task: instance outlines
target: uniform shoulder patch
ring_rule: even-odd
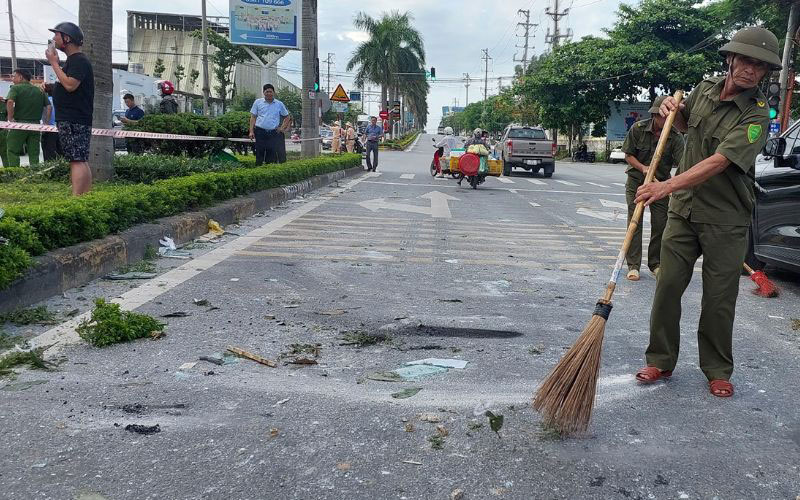
[[[750,144],[755,143],[760,137],[762,133],[762,126],[759,124],[749,124],[747,130],[747,137]]]
[[[764,108],[766,103],[763,101],[759,101],[761,100],[757,101],[757,106],[760,108]]]

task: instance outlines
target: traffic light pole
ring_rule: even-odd
[[[315,89],[319,66],[317,40],[317,0],[307,0],[302,3],[302,135],[303,139],[315,138],[319,136],[319,116],[320,108]],[[313,140],[302,140],[301,145],[301,152],[304,157],[314,157],[319,155],[319,141]]]
[[[788,25],[785,41],[782,62],[782,68],[779,81],[780,85],[780,96],[783,103],[790,101],[790,96],[786,94],[789,86],[788,78],[790,66],[794,49],[794,41],[795,35],[798,29],[798,19],[800,16],[800,6],[797,2],[793,2],[790,9]],[[789,113],[781,112],[779,119],[781,123],[781,132],[783,132],[788,124]]]

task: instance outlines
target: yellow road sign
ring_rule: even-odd
[[[331,101],[344,102],[349,102],[350,99],[347,93],[344,89],[340,83],[333,93],[330,98]]]

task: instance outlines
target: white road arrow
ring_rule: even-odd
[[[627,210],[627,204],[608,200],[601,199],[599,200],[603,207],[612,208],[619,208]]]
[[[607,221],[626,220],[628,215],[614,212],[600,211],[585,208],[578,208],[576,214],[583,215]]]
[[[452,200],[455,201],[459,199],[438,191],[434,191],[421,196],[419,198],[429,199],[431,203],[431,207],[425,207],[391,202],[387,202],[385,198],[380,198],[358,202],[359,205],[374,212],[382,209],[387,210],[392,210],[429,215],[434,218],[452,218],[448,203]]]

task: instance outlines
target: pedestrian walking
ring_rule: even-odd
[[[650,205],[671,194],[667,225],[662,239],[661,264],[651,314],[649,346],[646,351],[646,366],[635,375],[641,383],[650,383],[671,375],[678,358],[680,337],[681,299],[692,277],[695,263],[702,254],[704,260],[702,268],[703,291],[698,337],[700,368],[708,379],[710,392],[717,397],[731,397],[735,391],[730,379],[733,369],[732,337],[736,303],[754,202],[754,165],[756,157],[766,143],[769,114],[765,96],[759,89],[759,84],[770,71],[781,69],[778,40],[773,33],[761,27],[748,27],[737,32],[718,52],[727,60],[727,74],[706,79],[696,87],[676,115],[676,129],[687,132],[686,147],[677,175],[666,181],[648,184],[638,188],[636,200]],[[660,106],[660,116],[667,116],[676,106],[675,98],[667,97]]]
[[[263,86],[263,97],[256,100],[252,105],[249,128],[249,137],[255,141],[256,166],[266,163],[278,163],[279,140],[283,140],[278,128],[285,130],[290,121],[289,113],[285,105],[274,97],[274,86],[268,83]]]
[[[364,133],[366,146],[366,159],[368,171],[376,171],[378,166],[379,142],[384,135],[383,128],[377,124],[377,117],[370,117],[370,123],[366,128]]]
[[[6,104],[7,120],[11,122],[39,124],[43,116],[49,114],[50,104],[44,92],[38,87],[31,84],[31,73],[25,69],[15,69],[12,79],[14,84],[9,91]],[[41,136],[39,131],[13,130],[8,130],[7,139],[7,154],[9,166],[20,167],[20,157],[24,155],[27,150],[30,165],[39,165]]]
[[[658,141],[662,133],[666,118],[659,115],[659,109],[665,98],[661,96],[656,99],[649,110],[651,118],[637,122],[630,128],[622,148],[628,165],[625,190],[628,209],[628,224],[630,224],[636,205],[635,201],[637,189],[642,185],[656,149]],[[648,250],[648,268],[658,277],[662,235],[667,222],[668,198],[663,198],[649,205],[650,213],[651,234]],[[673,128],[669,133],[667,142],[655,175],[656,181],[663,182],[671,178],[671,170],[676,167],[683,155],[685,143],[679,132]],[[638,224],[625,259],[629,268],[627,279],[633,281],[639,281],[642,256],[642,225]]]
[[[347,125],[346,134],[346,148],[348,153],[354,152],[355,144],[356,134],[355,130],[350,122],[347,122],[346,127]]]
[[[41,144],[44,161],[53,161],[62,155],[57,132],[43,132],[41,135]],[[53,96],[54,84],[48,83],[43,86],[44,92],[47,96],[50,106],[50,110],[49,114],[44,115],[42,119],[42,123],[47,125],[56,126],[55,115],[55,107],[53,104]]]
[[[53,45],[46,50],[45,54],[57,78],[53,93],[53,100],[56,111],[55,118],[59,136],[59,141],[65,157],[70,162],[70,173],[73,195],[80,195],[92,190],[92,176],[88,162],[93,112],[94,90],[93,68],[89,60],[81,49],[84,39],[83,31],[76,24],[64,22],[49,30],[54,33]],[[63,51],[68,57],[62,69],[56,49]]]
[[[335,153],[340,152],[341,138],[341,127],[339,121],[335,121],[331,130],[332,135],[331,146],[331,151]]]

